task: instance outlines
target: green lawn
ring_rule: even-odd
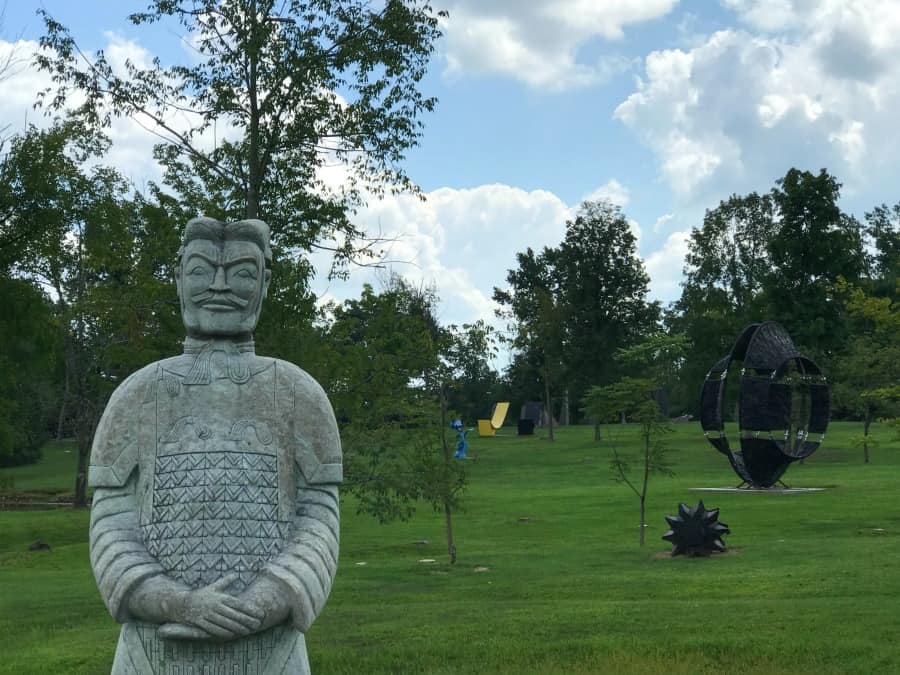
[[[311,664],[316,675],[387,673],[551,673],[900,673],[900,577],[900,446],[885,429],[874,428],[881,441],[868,466],[849,442],[860,426],[836,423],[820,453],[787,471],[786,482],[798,486],[830,486],[825,492],[798,494],[699,494],[690,487],[736,485],[728,461],[704,442],[697,424],[680,425],[670,440],[675,449],[676,478],[653,477],[648,502],[647,545],[638,548],[637,498],[608,477],[608,445],[593,443],[591,428],[560,429],[557,442],[514,436],[514,429],[495,439],[470,438],[471,476],[466,512],[455,516],[459,563],[451,569],[442,543],[444,519],[423,506],[413,521],[385,526],[355,514],[351,500],[344,502],[341,563],[329,604],[308,635]],[[88,563],[85,511],[0,512],[0,673],[108,673],[118,630],[99,601]],[[664,515],[676,513],[677,503],[702,498],[731,528],[728,554],[708,559],[668,559]],[[72,482],[60,469],[74,466],[73,456],[49,447],[43,465],[15,470],[29,489],[41,488],[42,466],[54,486]],[[51,552],[27,552],[28,543],[39,537],[54,546]]]
[[[41,460],[34,464],[6,469],[0,468],[0,476],[4,481],[3,486],[11,484],[11,487],[4,487],[3,493],[9,495],[25,495],[37,499],[44,497],[50,499],[67,498],[71,501],[74,492],[75,478],[77,466],[77,447],[73,440],[65,440],[60,442],[54,441],[49,442],[43,447]]]

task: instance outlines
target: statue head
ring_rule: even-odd
[[[252,335],[258,320],[262,301],[266,295],[271,275],[270,267],[272,256],[269,244],[269,228],[263,221],[253,219],[227,223],[204,217],[190,219],[186,226],[176,268],[176,279],[183,321],[189,336],[197,338],[222,337],[226,336],[248,338]]]

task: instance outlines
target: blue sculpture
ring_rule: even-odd
[[[462,420],[458,419],[450,423],[450,427],[456,431],[457,437],[457,442],[456,449],[453,456],[458,459],[467,459],[467,455],[468,445],[466,436],[471,429],[463,429]]]

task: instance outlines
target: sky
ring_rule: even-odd
[[[436,110],[427,116],[420,146],[409,152],[404,168],[425,195],[424,201],[405,194],[372,201],[355,216],[362,229],[395,239],[389,254],[395,270],[417,283],[436,286],[441,299],[440,318],[447,324],[493,319],[492,288],[503,285],[518,251],[558,245],[582,200],[605,197],[621,206],[639,239],[639,252],[650,276],[650,297],[668,303],[679,297],[687,235],[701,224],[704,212],[732,194],[767,191],[792,167],[815,172],[825,167],[843,183],[842,208],[859,217],[878,204],[900,202],[900,1],[891,0],[432,0],[433,7],[450,12],[422,90],[440,100]],[[35,72],[29,61],[44,26],[34,12],[41,7],[70,28],[84,50],[104,49],[110,59],[184,61],[185,52],[176,35],[161,28],[134,27],[124,20],[128,13],[143,10],[148,2],[93,0],[15,0],[7,3],[0,40],[0,58],[12,52],[16,60],[12,76],[0,83],[0,125],[9,124],[8,133],[46,122],[31,106],[36,92],[49,85],[47,75]],[[154,137],[125,119],[112,127],[113,148],[106,159],[139,185],[160,178],[151,154]],[[355,298],[364,282],[380,283],[373,269],[356,269],[346,283],[326,280],[327,258],[313,258],[320,272],[312,289],[323,299]]]

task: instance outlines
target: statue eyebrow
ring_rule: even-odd
[[[225,266],[231,266],[238,263],[247,262],[258,264],[258,260],[256,256],[250,255],[241,255],[232,259],[227,259],[221,263],[219,261],[216,257],[212,257],[202,252],[197,251],[190,254],[187,260],[189,261],[195,257],[199,257],[213,266],[218,266],[221,264]]]
[[[256,256],[248,255],[242,255],[232,259],[227,259],[223,261],[223,265],[227,266],[231,266],[243,262],[250,262],[258,265],[258,259]]]
[[[204,253],[197,251],[190,253],[187,259],[189,261],[195,257],[199,257],[213,266],[217,266],[219,264],[216,258],[208,256]]]

